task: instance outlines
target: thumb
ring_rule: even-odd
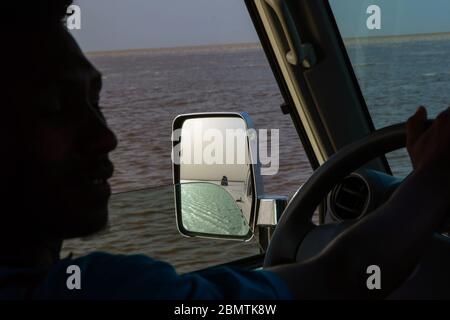
[[[427,119],[427,111],[425,107],[421,106],[412,117],[409,118],[406,124],[407,137],[408,145],[415,142],[428,128]]]

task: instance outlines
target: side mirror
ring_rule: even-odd
[[[287,198],[280,196],[264,196],[263,187],[258,160],[258,138],[250,117],[245,113],[205,113],[180,115],[174,120],[172,138],[173,144],[172,155],[176,213],[178,230],[182,235],[193,237],[219,238],[245,241],[252,238],[255,227],[259,227],[259,241],[263,250],[267,247],[273,230],[287,203]]]
[[[253,126],[250,119],[246,114],[232,113],[214,113],[212,114],[191,114],[178,116],[173,122],[173,168],[175,191],[175,201],[178,231],[185,236],[194,236],[240,240],[248,240],[252,237],[254,227],[257,195],[262,185],[259,181],[259,167],[253,164],[255,155],[252,151],[252,145],[256,146],[256,135],[252,137]]]

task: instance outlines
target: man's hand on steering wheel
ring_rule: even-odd
[[[407,149],[413,165],[414,170],[425,170],[432,167],[438,167],[442,170],[450,170],[450,108],[440,114],[432,124],[427,119],[427,112],[424,107],[420,107],[417,111],[407,122],[406,128],[407,130]]]

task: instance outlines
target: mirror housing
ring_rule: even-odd
[[[245,113],[199,113],[180,115],[174,119],[172,139],[173,145],[172,152],[173,174],[177,226],[180,233],[188,237],[202,237],[246,241],[251,239],[257,226],[259,228],[260,244],[263,251],[267,248],[272,232],[287,204],[287,197],[279,196],[264,196],[263,184],[258,159],[257,135],[249,115]],[[237,130],[240,134],[228,135],[228,130]],[[230,154],[234,163],[228,163]],[[221,156],[224,161],[217,163]],[[206,154],[212,159],[204,159]],[[235,146],[235,139],[239,142]]]
[[[178,230],[182,235],[193,237],[219,238],[246,241],[252,239],[256,220],[257,201],[258,195],[262,193],[262,183],[256,156],[256,147],[257,137],[250,117],[245,113],[201,113],[180,115],[173,122],[173,131],[172,138],[173,144],[172,155],[176,213]],[[248,232],[244,234],[242,229],[235,225],[239,221],[246,224]],[[195,219],[200,226],[195,226],[191,223]],[[234,204],[229,203],[228,199],[233,199]],[[194,219],[195,209],[198,215]],[[239,212],[241,219],[236,217]]]

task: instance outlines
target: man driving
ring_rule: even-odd
[[[393,195],[389,201],[370,215],[360,220],[333,241],[320,255],[303,263],[293,263],[256,271],[223,267],[179,276],[169,264],[141,255],[114,255],[102,252],[96,252],[80,258],[60,258],[59,254],[63,240],[91,235],[104,228],[108,220],[108,201],[111,193],[108,180],[113,175],[113,166],[107,155],[117,147],[117,139],[107,124],[99,106],[102,76],[87,59],[62,23],[69,1],[43,0],[35,11],[23,10],[20,5],[10,4],[8,17],[2,21],[2,38],[7,48],[1,52],[3,73],[1,131],[2,145],[0,194],[2,206],[0,230],[0,298],[7,299],[275,299],[348,298],[385,298],[408,278],[417,266],[432,236],[444,223],[450,208],[450,110],[445,110],[429,127],[425,108],[421,107],[409,120],[407,126],[407,145],[414,170]],[[381,290],[367,290],[364,276],[367,266],[375,264],[385,271]],[[83,274],[81,290],[70,290],[67,286],[67,267],[77,265]],[[32,15],[36,23],[35,29],[24,25],[25,15]]]

